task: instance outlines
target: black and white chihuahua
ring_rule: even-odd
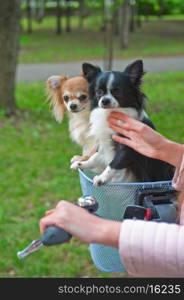
[[[148,117],[144,109],[144,104],[146,97],[140,90],[142,76],[144,75],[143,64],[142,60],[138,60],[127,66],[123,72],[115,71],[110,71],[102,72],[100,68],[88,63],[82,64],[83,73],[89,84],[89,95],[93,106],[90,117],[91,129],[89,134],[95,136],[98,146],[98,151],[89,158],[89,160],[82,162],[76,162],[70,167],[73,169],[79,168],[84,169],[92,169],[100,165],[103,170],[100,174],[94,177],[93,182],[94,185],[99,186],[106,183],[119,182],[136,182],[153,181],[170,180],[173,175],[173,168],[168,164],[159,160],[146,157],[135,151],[129,147],[115,142],[111,138],[112,134],[118,134],[109,128],[107,118],[111,111],[116,111],[123,112],[136,119],[139,120],[153,128],[154,126]]]

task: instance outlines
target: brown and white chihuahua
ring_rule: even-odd
[[[89,129],[89,119],[91,108],[91,104],[88,95],[88,83],[83,76],[79,76],[70,78],[67,76],[50,76],[47,81],[47,89],[49,98],[51,103],[53,114],[57,122],[61,123],[63,119],[65,113],[67,113],[69,120],[69,130],[72,140],[82,147],[82,156],[75,155],[71,160],[72,163],[77,160],[86,160],[96,151],[95,140],[92,136],[88,137]]]

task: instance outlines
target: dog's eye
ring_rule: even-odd
[[[67,95],[63,95],[65,96],[63,98],[65,102],[68,102],[69,98]]]
[[[88,95],[82,94],[79,98],[79,100],[83,101],[86,100],[87,96]]]
[[[96,92],[97,96],[101,97],[104,93],[105,92],[101,89],[98,89]]]

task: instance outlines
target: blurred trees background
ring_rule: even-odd
[[[78,19],[78,26],[74,29],[80,43],[80,34],[81,30],[88,31],[85,27],[86,20],[92,17],[98,17],[101,26],[96,28],[103,33],[104,39],[100,42],[105,44],[104,62],[106,60],[105,69],[111,69],[113,57],[113,40],[115,35],[119,42],[119,49],[125,49],[129,47],[129,43],[130,35],[141,27],[143,23],[148,22],[153,17],[160,19],[165,15],[180,14],[184,13],[184,0],[7,0],[1,1],[0,18],[0,49],[1,61],[0,84],[0,109],[3,109],[9,115],[14,114],[16,110],[14,95],[15,75],[18,49],[20,12],[21,10],[21,17],[24,22],[21,22],[21,31],[30,35],[34,33],[33,22],[37,21],[37,27],[41,26],[43,20],[49,17],[55,18],[55,33],[62,38],[62,34],[66,34],[70,35],[73,31],[72,18]]]
[[[101,15],[102,25],[101,29],[105,31],[106,15],[107,11],[104,7],[109,6],[111,11],[112,16],[116,30],[116,34],[121,34],[124,30],[126,37],[124,42],[120,42],[120,44],[124,49],[128,44],[126,41],[128,33],[134,30],[141,25],[141,20],[149,21],[149,16],[158,16],[159,19],[164,15],[180,14],[184,13],[184,0],[21,0],[22,16],[27,17],[27,32],[32,33],[32,19],[36,19],[40,23],[42,22],[44,17],[48,16],[55,15],[56,19],[56,33],[61,34],[63,29],[64,31],[69,32],[72,30],[71,25],[71,17],[75,15],[79,17],[78,26],[79,30],[84,27],[84,20],[92,15]],[[65,22],[65,25],[62,29],[62,23]],[[122,35],[119,39],[122,40]]]

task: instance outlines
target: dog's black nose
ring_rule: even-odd
[[[108,106],[110,103],[110,99],[108,98],[103,98],[102,101],[103,106]]]
[[[77,105],[75,104],[71,104],[70,107],[71,110],[74,111],[77,109]]]

